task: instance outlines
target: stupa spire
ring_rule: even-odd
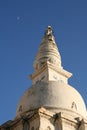
[[[50,26],[48,26],[46,30],[45,35],[52,35],[52,27]]]
[[[61,62],[61,58],[58,48],[56,44],[54,34],[53,36],[53,31],[51,26],[48,26],[44,34],[44,36],[41,43],[37,54],[34,62],[34,74],[33,74],[30,76],[33,82],[34,83],[39,80],[45,79],[44,80],[44,81],[48,81],[52,80],[53,81],[57,80],[61,80],[65,82],[67,82],[67,80],[70,76],[71,78],[71,73],[68,72],[63,69]],[[46,78],[43,78],[44,77]]]
[[[52,65],[58,68],[58,67],[62,68],[61,63],[61,57],[57,47],[53,33],[52,27],[50,26],[48,26],[46,30],[40,46],[34,62],[34,67],[35,71],[39,71],[37,70],[40,69],[44,64],[48,62]]]

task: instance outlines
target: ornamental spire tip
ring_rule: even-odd
[[[52,27],[50,26],[48,26],[46,30],[45,35],[52,35]]]

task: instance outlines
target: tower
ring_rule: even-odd
[[[20,100],[17,107],[15,119],[13,121],[9,121],[3,124],[0,128],[1,130],[5,129],[14,130],[87,130],[87,116],[86,107],[84,102],[80,94],[73,87],[68,84],[68,80],[72,75],[71,73],[63,69],[61,61],[61,57],[56,43],[55,40],[51,26],[48,26],[46,30],[37,54],[35,58],[34,65],[34,73],[30,75],[30,79],[32,80],[32,86],[29,88],[27,90],[23,95]]]

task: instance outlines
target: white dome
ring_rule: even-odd
[[[19,102],[16,114],[16,117],[20,115],[20,114],[30,110],[33,110],[38,108],[43,107],[54,112],[58,113],[59,111],[61,112],[62,110],[71,111],[81,115],[84,116],[86,115],[86,109],[85,104],[81,96],[74,88],[69,85],[64,83],[61,81],[53,81],[43,82],[39,81],[34,85],[33,85],[24,93]]]

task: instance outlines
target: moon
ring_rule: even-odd
[[[17,20],[20,20],[20,17],[18,15]]]

